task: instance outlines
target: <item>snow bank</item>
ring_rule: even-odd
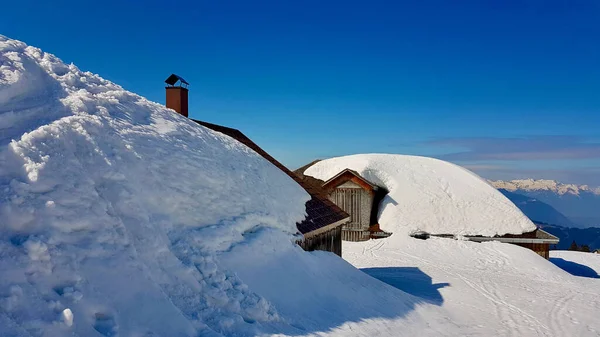
[[[303,218],[308,194],[282,172],[249,149],[228,137],[204,128],[160,105],[149,101],[93,74],[63,63],[54,56],[0,35],[0,282],[0,336],[58,335],[97,336],[202,336],[214,333],[251,335],[264,324],[280,321],[277,311],[267,300],[253,292],[232,272],[220,267],[215,255],[250,239],[268,241],[275,251],[278,246],[293,248],[292,236],[296,231],[295,223]],[[278,241],[267,235],[256,237],[250,235],[265,228],[271,228]]]
[[[423,231],[434,234],[475,235],[493,236],[510,233],[517,234],[535,230],[535,225],[510,201],[484,180],[473,173],[459,166],[436,159],[415,156],[384,154],[360,154],[329,159],[318,162],[306,170],[305,174],[324,180],[329,179],[344,169],[351,168],[373,183],[387,188],[390,192],[380,206],[379,220],[381,227],[396,234]]]

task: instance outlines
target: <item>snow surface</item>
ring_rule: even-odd
[[[390,192],[380,204],[379,222],[383,229],[390,231],[395,235],[423,231],[434,234],[475,235],[490,236],[508,234],[518,234],[535,230],[535,225],[509,200],[484,180],[473,173],[459,166],[443,161],[431,158],[405,155],[381,154],[360,154],[329,159],[318,162],[306,170],[305,174],[323,180],[328,180],[346,168],[354,170],[368,180],[380,186],[387,188]]]
[[[428,317],[428,327],[437,333],[428,332],[416,335],[464,336],[600,336],[600,279],[574,276],[527,249],[514,245],[496,242],[479,243],[441,238],[420,240],[405,236],[392,236],[386,239],[363,242],[343,242],[344,258],[365,272],[422,300],[425,305],[419,305],[412,314]]]

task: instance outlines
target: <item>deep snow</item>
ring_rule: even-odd
[[[250,149],[228,137],[202,127],[168,109],[151,102],[93,74],[83,71],[24,43],[0,35],[0,337],[51,336],[203,336],[312,335],[361,328],[350,335],[395,334],[399,329],[411,333],[430,332],[426,318],[413,313],[423,300],[400,291],[361,272],[333,254],[322,252],[306,253],[295,244],[296,222],[305,217],[304,204],[310,197],[298,184]]]
[[[161,106],[129,92],[93,74],[81,71],[40,50],[0,36],[0,220],[0,270],[1,336],[54,335],[72,333],[82,336],[119,334],[123,336],[152,334],[160,336],[193,336],[206,329],[223,332],[254,329],[252,321],[277,322],[280,317],[268,301],[253,292],[232,273],[217,266],[214,255],[245,240],[245,236],[264,228],[275,228],[286,245],[292,245],[295,223],[304,218],[304,203],[310,196],[286,175],[248,148],[225,136],[204,128]]]
[[[365,273],[329,252],[306,253],[293,243],[296,222],[304,217],[304,203],[309,197],[295,182],[246,147],[221,134],[207,130],[169,110],[30,46],[0,35],[0,336],[241,336],[276,335],[299,336],[367,336],[548,335],[565,336],[598,334],[599,290],[597,280],[572,276],[527,250],[505,244],[468,242],[445,239],[418,240],[397,234],[385,240],[343,244],[346,258]],[[445,208],[453,220],[476,212]]]
[[[527,249],[514,245],[496,242],[479,243],[439,238],[424,240],[392,235],[389,239],[367,241],[362,243],[344,242],[344,258],[368,274],[415,296],[430,304],[417,307],[414,313],[429,318],[428,325],[442,336],[600,336],[600,279],[574,276]]]
[[[490,236],[508,234],[518,234],[535,230],[535,226],[514,204],[484,180],[473,173],[459,166],[443,161],[431,158],[405,155],[379,154],[359,154],[322,160],[307,169],[304,174],[323,180],[327,180],[346,168],[354,170],[370,181],[380,186],[387,188],[390,192],[381,203],[379,221],[383,229],[390,231],[397,235],[402,235],[418,231],[423,231],[433,234],[478,235]]]

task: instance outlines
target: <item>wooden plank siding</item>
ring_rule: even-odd
[[[352,241],[356,242],[361,241],[366,241],[370,239],[370,234],[372,234],[368,231],[345,230],[342,230],[342,240],[347,241]]]
[[[330,230],[314,236],[305,239],[297,243],[305,250],[308,251],[321,250],[328,251],[332,252],[341,257],[342,255],[342,226],[338,226]]]
[[[343,210],[350,215],[351,219],[350,222],[344,225],[344,230],[363,231],[368,231],[370,224],[370,216],[373,196],[368,192],[359,188],[336,188],[330,195],[330,200],[337,205]]]
[[[379,204],[388,191],[371,183],[363,178],[355,171],[346,169],[322,184],[323,188],[328,194],[329,200],[338,206],[345,212],[350,215],[350,221],[343,226],[342,233],[342,240],[347,241],[365,241],[371,238],[379,238],[388,237],[391,233],[380,231],[378,226],[375,235],[371,232],[371,226],[377,223],[377,217]]]

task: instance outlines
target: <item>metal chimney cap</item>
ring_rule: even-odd
[[[182,77],[175,74],[171,74],[165,81],[168,85],[173,86],[179,81],[180,82],[180,86],[184,85],[187,86],[190,84],[184,79]]]

